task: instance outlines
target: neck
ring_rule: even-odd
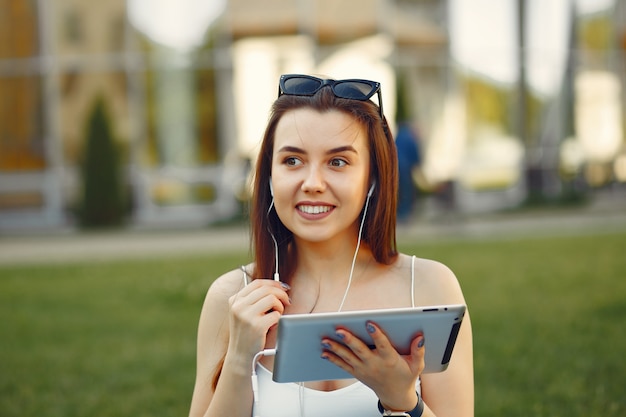
[[[294,241],[294,254],[297,259],[298,270],[315,274],[316,271],[325,274],[331,269],[335,272],[331,275],[335,276],[344,271],[347,276],[358,244],[358,237],[356,232],[334,237],[332,240],[327,240],[320,242],[305,241],[296,237]],[[369,247],[365,242],[361,241],[359,251],[359,259],[368,257],[370,253]]]
[[[368,246],[361,242],[354,264],[354,270],[351,270],[357,243],[356,239],[349,242],[330,245],[326,242],[322,245],[300,244],[296,241],[295,252],[298,259],[298,269],[295,274],[293,285],[304,292],[305,296],[302,300],[306,306],[304,310],[310,312],[314,310],[325,311],[342,311],[344,302],[349,296],[351,286],[357,282],[374,259]]]

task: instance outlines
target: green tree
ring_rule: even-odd
[[[89,228],[106,227],[121,225],[125,212],[123,179],[121,169],[121,157],[115,141],[105,101],[101,96],[95,100],[86,125],[86,132],[85,151],[83,157],[82,175],[83,183],[82,201],[79,213],[81,227]]]

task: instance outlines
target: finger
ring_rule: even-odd
[[[332,345],[333,347],[337,346],[335,354],[336,353],[347,360],[353,360],[354,357],[361,361],[365,361],[372,353],[370,346],[347,330],[342,328],[338,328],[335,333],[338,339],[341,343]]]
[[[262,288],[254,292],[249,296],[251,300],[255,300],[252,302],[258,302],[264,299],[268,296],[270,296],[277,300],[281,305],[281,310],[287,305],[291,305],[291,302],[288,294],[282,289],[274,287],[267,288]]]
[[[277,288],[282,290],[287,291],[291,289],[289,285],[280,281],[278,281],[267,279],[254,279],[239,292],[241,296],[245,297],[258,290],[262,288]]]
[[[275,311],[281,315],[284,313],[285,307],[282,301],[274,294],[268,294],[253,304],[254,311],[258,314],[266,314]]]
[[[425,353],[425,339],[424,335],[420,332],[413,340],[411,344],[411,354],[414,356],[421,356],[423,357]]]
[[[276,326],[282,313],[274,310],[267,313],[263,315],[259,322],[260,327],[263,329],[265,334],[274,326]]]
[[[263,299],[269,294],[270,294],[277,298],[281,302],[283,306],[291,304],[286,288],[279,283],[267,280],[254,280],[257,281],[265,281],[265,283],[258,283],[254,282],[247,287],[243,289],[238,293],[231,297],[231,306],[242,305],[253,305],[260,302]]]
[[[366,330],[370,335],[377,351],[380,356],[384,358],[397,353],[395,349],[391,343],[389,339],[381,328],[374,322],[368,321],[366,324]]]
[[[284,305],[275,297],[271,293],[267,295],[253,304],[241,303],[236,303],[231,309],[234,320],[233,323],[238,323],[253,329],[257,333],[265,335],[269,329],[277,324],[279,319],[284,312]]]
[[[283,305],[288,305],[291,303],[287,291],[290,290],[290,286],[287,284],[279,281],[269,280],[264,279],[259,281],[264,281],[263,286],[269,289],[269,292],[274,295],[280,300]]]
[[[342,345],[342,344],[330,339],[322,339],[322,345],[323,351],[321,357],[346,371],[350,373],[354,373],[354,367],[350,363],[356,360],[355,356],[350,354],[349,349]]]
[[[262,292],[258,294],[253,294],[247,297],[235,301],[231,307],[232,311],[236,313],[239,316],[258,317],[275,311],[282,315],[285,309],[285,306],[279,297],[270,292]],[[261,298],[256,299],[257,296]]]
[[[409,365],[413,372],[417,373],[419,376],[422,372],[425,367],[425,338],[423,334],[419,334],[411,343],[411,353],[408,359]]]

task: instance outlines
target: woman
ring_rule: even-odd
[[[302,384],[277,384],[272,381],[273,356],[262,357],[258,366],[260,402],[254,407],[251,374],[256,353],[275,346],[277,321],[282,314],[310,313],[404,307],[417,305],[466,304],[455,275],[441,263],[397,253],[395,227],[397,184],[397,158],[393,140],[383,115],[379,83],[365,80],[327,80],[301,75],[283,75],[262,144],[256,169],[251,215],[255,262],[220,276],[209,289],[199,322],[197,373],[190,416],[258,416],[263,417],[294,416],[369,416],[392,415],[454,417],[473,416],[473,368],[471,324],[466,313],[449,367],[445,372],[421,375],[424,364],[424,335],[419,335],[412,341],[410,354],[401,356],[391,347],[382,330],[373,324],[367,327],[377,347],[371,351],[355,336],[344,330],[338,332],[345,345],[325,339],[320,340],[324,358],[353,374],[353,380],[318,381]],[[378,106],[368,99],[378,94]]]

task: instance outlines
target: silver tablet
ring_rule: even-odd
[[[321,341],[324,336],[338,340],[334,333],[337,328],[346,328],[374,348],[373,342],[366,330],[366,322],[371,321],[377,324],[387,335],[396,349],[401,354],[409,354],[410,344],[419,332],[423,332],[425,339],[425,373],[441,372],[447,369],[466,308],[464,305],[443,305],[413,308],[355,311],[334,313],[299,314],[282,316],[279,321],[273,375],[273,380],[277,382],[299,382],[353,378],[353,376],[321,357],[322,352]]]

